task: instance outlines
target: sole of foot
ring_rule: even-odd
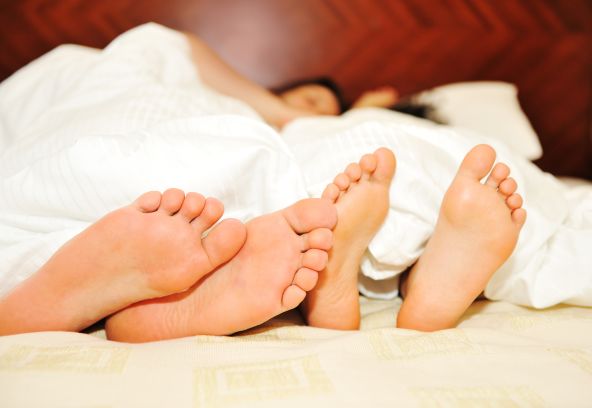
[[[106,328],[108,339],[130,342],[141,342],[197,335],[227,335],[256,326],[283,312],[297,307],[317,282],[319,273],[325,268],[328,256],[327,252],[333,244],[332,230],[337,222],[337,213],[334,205],[327,200],[307,198],[283,210],[256,218],[247,223],[247,240],[236,256],[185,292],[159,299],[143,301],[116,314],[107,320]]]
[[[185,193],[177,188],[163,192],[149,192],[142,195],[132,204],[110,213],[70,240],[53,255],[43,267],[0,302],[0,311],[3,316],[12,316],[0,320],[0,333],[51,330],[77,331],[139,300],[164,296],[185,290],[214,269],[232,258],[242,246],[246,238],[246,227],[237,220],[225,220],[213,228],[205,238],[201,236],[219,220],[223,212],[223,206],[219,201],[196,193]]]
[[[334,245],[329,254],[329,260],[326,270],[320,275],[318,284],[309,294],[303,304],[301,309],[309,325],[317,327],[346,330],[359,329],[360,320],[358,286],[358,275],[361,259],[371,240],[383,223],[388,211],[390,185],[395,172],[396,162],[394,154],[386,148],[380,148],[374,153],[363,156],[359,162],[349,164],[343,173],[338,174],[333,181],[324,191],[322,197],[335,204],[338,214],[338,221],[334,233]]]
[[[516,193],[517,184],[509,175],[511,170],[503,163],[494,164],[496,153],[489,145],[478,145],[467,154],[443,199],[438,220],[434,232],[418,262],[413,266],[402,288],[405,297],[397,318],[397,327],[427,331],[431,331],[455,327],[461,316],[484,289],[491,277],[511,255],[515,247],[522,227],[526,220],[526,212],[522,207],[523,199]],[[484,184],[480,181],[489,174]]]

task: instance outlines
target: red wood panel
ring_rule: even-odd
[[[394,85],[407,94],[445,83],[467,80],[503,80],[518,84],[521,102],[541,139],[546,154],[538,163],[542,168],[556,173],[592,177],[592,2],[588,0],[441,0],[178,0],[160,1],[104,0],[97,2],[78,0],[0,0],[0,78],[4,78],[24,64],[61,43],[74,42],[101,48],[122,31],[147,21],[156,21],[178,29],[192,31],[204,38],[240,71],[266,86],[276,86],[294,79],[322,75],[331,75],[344,87],[347,98],[352,99],[366,88],[386,84]]]

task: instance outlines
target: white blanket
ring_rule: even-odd
[[[373,109],[349,113],[339,118],[320,118],[302,119],[288,126],[282,135],[299,161],[310,196],[318,196],[337,169],[341,169],[364,153],[382,146],[390,147],[397,155],[397,169],[390,193],[390,210],[384,225],[370,245],[369,251],[362,265],[363,275],[360,280],[360,290],[367,295],[386,298],[396,295],[397,283],[396,276],[415,262],[420,255],[435,226],[441,201],[462,159],[471,147],[479,143],[489,143],[497,149],[498,159],[508,164],[524,198],[528,216],[515,253],[492,278],[485,291],[487,298],[536,307],[546,307],[560,302],[592,306],[592,185],[568,188],[552,176],[542,172],[534,165],[509,151],[505,146],[497,142],[465,131],[427,124],[420,120],[410,119],[401,114]]]
[[[449,129],[415,124],[401,124],[397,114],[365,111],[339,118],[318,118],[297,121],[283,131],[282,138],[246,105],[214,93],[202,84],[190,60],[188,45],[180,34],[150,23],[124,34],[102,52],[74,46],[63,46],[37,60],[0,85],[0,297],[37,270],[60,245],[108,211],[127,204],[144,191],[176,187],[217,197],[225,203],[227,216],[245,220],[278,209],[307,196],[318,196],[326,184],[348,163],[381,145],[394,149],[398,160],[397,174],[392,185],[388,219],[371,244],[362,267],[361,291],[378,296],[396,296],[396,276],[416,260],[433,230],[442,196],[467,150],[484,139]],[[592,244],[592,188],[569,189],[497,144],[500,157],[511,166],[530,215],[514,255],[496,274],[485,291],[488,297],[541,308],[562,302],[592,306],[592,261],[589,249]]]

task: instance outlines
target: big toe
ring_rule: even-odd
[[[378,181],[390,183],[395,171],[396,165],[396,159],[394,153],[390,149],[384,148],[380,148],[374,152],[374,156],[375,156],[377,160],[376,168],[373,173],[372,176],[373,179]]]
[[[213,228],[207,236],[202,240],[202,244],[212,267],[214,268],[225,263],[234,257],[242,247],[246,240],[247,233],[245,225],[236,219],[225,219]]]
[[[482,144],[476,146],[466,155],[461,164],[458,171],[458,175],[465,175],[477,180],[480,180],[488,174],[492,168],[496,155],[495,151],[491,146]]]
[[[337,222],[337,212],[334,204],[327,200],[323,199],[304,199],[283,210],[282,213],[283,215],[294,231],[300,234],[306,233],[319,228],[324,228],[333,229]]]

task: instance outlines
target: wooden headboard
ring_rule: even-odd
[[[346,98],[351,100],[367,88],[387,84],[395,86],[405,95],[446,83],[469,80],[501,80],[515,83],[519,89],[521,103],[543,143],[544,157],[536,163],[544,169],[558,174],[592,178],[592,2],[588,0],[310,0],[100,0],[0,0],[0,79],[4,79],[18,68],[57,45],[68,42],[102,47],[121,32],[144,22],[153,21],[198,34],[243,74],[270,88],[297,79],[327,75],[333,77],[344,89]]]

